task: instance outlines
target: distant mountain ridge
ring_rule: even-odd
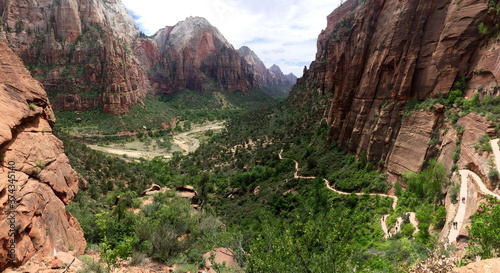
[[[172,93],[186,88],[198,91],[209,92],[219,89],[231,92],[238,91],[246,92],[255,88],[278,86],[293,86],[282,73],[274,74],[266,69],[261,60],[247,46],[236,51],[223,35],[204,18],[200,17],[189,17],[172,27],[166,27],[160,30],[151,38],[138,39],[135,52],[139,58],[148,58],[143,60],[143,68],[148,72],[150,83],[158,93]]]
[[[279,66],[273,64],[268,70],[264,64],[256,54],[250,48],[246,46],[242,46],[238,51],[241,57],[243,57],[248,63],[251,66],[254,73],[255,79],[261,86],[291,86],[296,83],[297,78],[290,72],[291,77],[288,77],[283,74]]]
[[[217,90],[248,92],[252,89],[285,85],[287,90],[293,85],[280,73],[270,76],[268,71],[255,70],[253,66],[239,54],[220,32],[205,19],[200,17],[190,17],[172,26],[161,29],[150,39],[139,31],[133,19],[120,0],[109,1],[87,0],[66,0],[62,1],[44,0],[31,1],[25,5],[18,1],[6,0],[0,3],[0,39],[7,41],[13,50],[19,55],[34,77],[42,82],[53,101],[54,108],[66,110],[83,110],[99,108],[108,113],[120,113],[127,112],[131,106],[138,104],[148,92],[169,94],[187,89],[203,92],[211,92]],[[266,74],[262,81],[260,73]]]

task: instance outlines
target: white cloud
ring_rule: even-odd
[[[291,0],[191,0],[176,1],[156,0],[121,0],[133,14],[140,29],[148,35],[152,35],[158,30],[166,26],[172,26],[190,16],[199,16],[204,17],[213,25],[219,29],[224,36],[236,49],[244,45],[250,47],[261,59],[268,68],[274,64],[279,65],[285,74],[292,72],[298,76],[302,75],[304,65],[309,65],[314,58],[316,51],[316,39],[319,34],[326,26],[326,16],[339,6],[341,0],[311,0],[307,1]]]

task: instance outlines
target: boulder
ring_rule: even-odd
[[[161,189],[162,188],[158,185],[153,183],[150,188],[147,189],[141,193],[141,196],[149,195],[151,194],[158,193]]]

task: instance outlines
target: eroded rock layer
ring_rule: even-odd
[[[52,134],[52,126],[55,120],[48,98],[40,83],[32,78],[18,57],[5,42],[0,41],[0,114],[2,118],[0,122],[0,153],[1,157],[0,176],[0,270],[23,264],[35,255],[45,256],[56,251],[74,251],[75,255],[82,254],[86,246],[82,230],[77,221],[65,208],[78,191],[78,177],[76,172],[72,169],[64,152],[62,142]],[[10,182],[9,175],[14,179]]]
[[[205,92],[209,92],[222,89],[229,92],[240,91],[246,92],[255,88],[278,86],[286,86],[290,87],[293,85],[283,74],[277,65],[273,70],[268,70],[257,56],[249,48],[245,47],[237,51],[223,36],[220,32],[205,19],[200,17],[190,17],[172,27],[167,27],[160,30],[150,39],[139,39],[135,44],[134,50],[148,74],[151,85],[160,93],[168,93],[188,89]]]
[[[447,96],[455,81],[464,75],[472,88],[488,90],[500,81],[500,49],[494,40],[488,38],[488,33],[480,34],[478,28],[481,23],[491,30],[499,19],[495,10],[489,9],[487,0],[439,1],[413,0],[406,1],[390,0],[349,0],[327,17],[327,28],[319,34],[316,59],[300,80],[305,90],[295,90],[294,97],[327,95],[332,97],[324,112],[324,117],[331,126],[331,136],[352,154],[365,154],[371,162],[385,162],[388,167],[397,173],[410,170],[418,171],[422,164],[404,164],[403,157],[427,158],[427,146],[424,142],[428,140],[436,122],[433,114],[421,114],[402,120],[409,99],[423,100],[430,97]],[[411,143],[416,141],[423,145],[423,150],[411,152],[415,147]],[[300,105],[301,99],[295,99],[296,104]]]
[[[55,107],[66,110],[85,110],[98,107],[109,113],[119,113],[127,111],[143,97],[147,90],[146,76],[132,51],[132,44],[139,32],[132,18],[120,1],[80,0],[48,0],[26,1],[2,0],[0,4],[1,23],[0,30],[1,39],[8,41],[12,48],[21,57],[33,76],[40,80],[55,99]]]

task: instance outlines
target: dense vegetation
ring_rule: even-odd
[[[423,172],[403,174],[402,184],[396,182],[395,193],[399,198],[396,210],[391,209],[392,199],[372,195],[338,194],[328,189],[324,182],[341,191],[356,193],[385,193],[389,188],[380,166],[345,153],[338,145],[329,139],[328,126],[322,119],[325,103],[331,99],[328,95],[311,94],[301,98],[300,104],[309,106],[296,109],[290,106],[297,102],[292,99],[264,109],[265,96],[255,95],[249,103],[241,93],[224,96],[188,92],[181,96],[148,98],[145,103],[152,108],[136,108],[120,122],[106,117],[90,125],[118,128],[129,118],[130,129],[147,126],[150,137],[161,137],[171,131],[155,127],[164,117],[160,109],[174,106],[172,113],[181,114],[184,124],[222,119],[226,120],[227,130],[209,134],[209,140],[188,157],[177,153],[168,163],[159,159],[128,162],[91,150],[64,132],[57,132],[65,145],[71,164],[90,185],[88,190],[80,193],[68,208],[82,225],[90,250],[99,250],[104,261],[111,267],[120,259],[131,257],[133,264],[147,256],[167,263],[185,265],[179,272],[195,269],[202,265],[201,254],[217,247],[230,247],[238,263],[248,272],[348,272],[354,269],[369,272],[401,272],[434,252],[447,256],[448,251],[437,244],[437,236],[447,220],[442,198],[446,188],[451,186],[444,167],[434,159],[429,160]],[[466,87],[462,79],[447,98],[434,98],[423,101],[413,101],[408,104],[409,113],[422,109],[428,110],[437,103],[445,104],[447,118],[452,123],[469,112],[485,112],[490,119],[496,120],[498,98],[487,95],[466,100],[461,97]],[[494,229],[498,229],[496,204],[493,200],[472,218],[470,255],[492,256],[484,253],[498,251]],[[189,201],[176,195],[175,187],[193,185],[199,194],[198,211],[194,213]],[[387,225],[391,227],[400,216],[403,220],[397,233],[386,240],[380,224],[381,217],[388,214]],[[153,183],[171,189],[154,197],[148,205],[145,198],[138,196]],[[73,122],[75,117],[67,113],[59,127],[82,126]],[[161,118],[146,125],[138,116],[156,113]],[[415,212],[419,231],[409,222],[409,212]],[[489,140],[478,141],[477,149],[488,149]],[[451,201],[456,202],[457,186],[449,190]],[[460,138],[463,129],[455,125]],[[297,84],[295,93],[304,87]]]
[[[237,92],[230,93],[222,91],[209,94],[185,90],[171,96],[159,95],[148,95],[143,104],[132,107],[130,112],[122,115],[104,114],[101,109],[93,109],[86,111],[69,111],[55,110],[58,126],[72,133],[111,135],[121,132],[131,132],[145,127],[149,130],[164,130],[162,123],[170,124],[173,119],[178,123],[185,121],[192,123],[202,123],[207,121],[222,120],[228,119],[232,116],[254,109],[262,108],[277,102],[281,98],[274,98],[259,90],[245,93]]]
[[[429,233],[425,227],[442,223],[442,208],[436,200],[447,181],[438,163],[430,163],[427,173],[407,174],[408,191],[399,190],[398,194],[403,201],[396,211],[391,210],[392,199],[366,195],[339,195],[325,188],[323,177],[334,187],[347,192],[387,192],[386,176],[373,164],[346,154],[335,143],[328,141],[328,125],[316,122],[321,119],[321,103],[329,98],[325,96],[309,98],[310,109],[292,110],[287,103],[245,114],[232,115],[227,123],[227,131],[215,134],[194,153],[188,156],[176,155],[169,163],[160,160],[127,162],[90,150],[64,133],[60,133],[72,164],[89,183],[89,190],[79,193],[74,204],[67,207],[80,221],[91,250],[100,249],[102,258],[112,266],[119,258],[132,257],[132,262],[138,262],[144,257],[152,257],[170,264],[185,264],[195,268],[201,265],[200,255],[216,247],[228,247],[232,249],[237,260],[247,272],[345,272],[356,268],[367,271],[399,272],[418,260],[425,258],[434,246],[435,233]],[[153,183],[172,189],[184,185],[193,185],[198,192],[202,209],[193,214],[189,202],[176,196],[174,190],[155,196],[153,203],[141,207],[140,193]],[[391,214],[387,224],[393,224],[398,216],[404,216],[402,232],[384,241],[379,219],[385,214]],[[413,237],[413,226],[408,224],[408,211],[417,211],[417,216],[421,222],[420,232]],[[314,179],[294,178],[295,164],[294,159],[299,163],[299,175],[318,177]],[[425,203],[415,203],[423,197]]]

